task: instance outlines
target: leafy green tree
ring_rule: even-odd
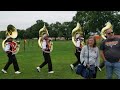
[[[83,28],[84,36],[84,38],[87,38],[87,34],[88,36],[92,31],[93,33],[98,32],[100,35],[101,30],[105,25],[105,23],[109,21],[115,26],[117,27],[114,27],[116,33],[119,28],[118,26],[119,24],[119,20],[120,14],[119,16],[118,11],[77,11],[76,15],[73,17],[73,22],[75,22],[75,21],[80,23]]]
[[[18,33],[17,39],[18,38],[23,39],[23,36],[25,32],[25,30],[23,30],[17,29]]]
[[[0,31],[0,37],[1,39],[5,39],[6,37],[6,33],[5,35],[6,31]]]

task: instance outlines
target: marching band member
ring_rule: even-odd
[[[76,37],[76,49],[75,56],[77,57],[77,61],[72,64],[70,64],[70,67],[72,71],[74,68],[75,67],[80,63],[80,53],[82,48],[81,41],[85,39],[81,36],[79,35],[81,34],[77,34]]]
[[[5,66],[2,70],[3,73],[7,73],[7,70],[12,63],[13,63],[14,68],[15,72],[15,74],[20,74],[21,72],[20,73],[18,63],[16,57],[14,53],[15,45],[14,47],[14,42],[11,41],[13,41],[13,37],[12,39],[9,35],[7,38],[6,45],[4,49],[4,50],[6,53],[8,57],[8,61]]]
[[[43,34],[43,39],[42,48],[44,59],[45,60],[42,64],[37,67],[37,71],[40,72],[40,69],[46,65],[47,63],[48,65],[48,73],[54,73],[53,68],[52,70],[52,65],[50,53],[50,42],[51,38],[50,40],[49,37],[46,33],[44,36]]]

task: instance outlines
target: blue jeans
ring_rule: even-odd
[[[112,78],[113,73],[115,73],[117,77],[117,79],[120,79],[120,62],[111,63],[107,61],[105,61],[106,73],[107,77],[105,78],[109,79],[113,79]]]

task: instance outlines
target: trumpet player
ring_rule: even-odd
[[[54,73],[52,66],[52,63],[50,54],[50,50],[51,46],[50,45],[50,40],[52,40],[48,38],[50,37],[46,34],[44,34],[43,37],[42,48],[44,59],[45,61],[40,65],[36,68],[39,73],[42,67],[43,68],[47,63],[48,65],[48,73]]]
[[[6,53],[8,57],[8,61],[5,66],[2,70],[3,73],[7,73],[7,71],[10,65],[13,63],[14,68],[15,72],[15,74],[19,74],[22,72],[19,71],[19,67],[16,57],[14,53],[14,48],[15,50],[14,45],[13,41],[12,43],[13,39],[13,38],[9,36],[7,36],[6,45],[4,49],[4,50]]]

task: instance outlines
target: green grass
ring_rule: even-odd
[[[53,70],[56,72],[52,74],[48,74],[48,67],[47,65],[40,70],[42,71],[38,73],[35,68],[43,62],[43,58],[41,50],[38,46],[37,40],[27,40],[25,52],[23,46],[23,41],[24,40],[20,41],[21,45],[20,50],[17,55],[16,55],[19,66],[22,73],[18,75],[14,74],[14,72],[13,65],[10,66],[7,74],[2,74],[4,73],[0,72],[0,79],[82,79],[82,77],[76,74],[72,71],[71,70],[69,66],[72,63],[76,61],[76,58],[74,54],[75,50],[75,49],[72,42],[70,41],[55,41],[53,42],[54,44],[53,50],[51,54],[52,63],[53,65]],[[2,49],[1,47],[2,40],[0,40],[0,70],[4,67],[6,63],[8,58],[7,57],[5,53]],[[104,67],[102,72],[100,72],[98,71],[97,75],[97,79],[105,79],[105,72]]]

